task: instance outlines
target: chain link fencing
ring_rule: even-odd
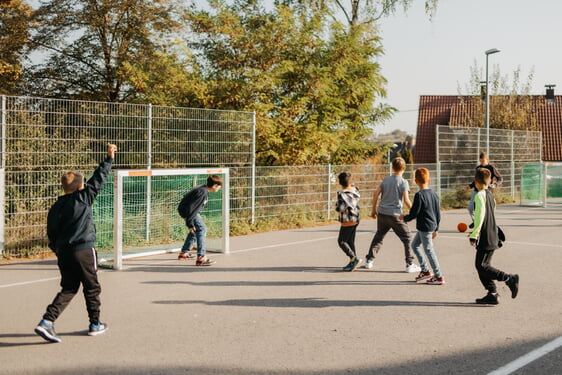
[[[46,235],[46,221],[48,210],[62,192],[59,178],[64,171],[77,170],[89,176],[105,156],[107,143],[116,143],[119,149],[114,166],[121,169],[213,167],[228,167],[230,171],[230,234],[243,234],[256,231],[304,226],[336,219],[335,200],[338,189],[337,176],[341,171],[349,171],[361,193],[361,212],[364,217],[370,214],[372,195],[384,177],[392,172],[387,164],[255,167],[255,115],[251,112],[224,111],[128,104],[1,96],[0,110],[1,142],[0,194],[0,252],[3,257],[24,257],[34,255],[49,254]],[[465,207],[471,193],[464,188],[471,182],[483,143],[481,129],[458,128],[454,129],[439,127],[437,141],[439,158],[437,163],[408,165],[403,177],[410,182],[412,197],[417,189],[413,180],[413,171],[421,166],[429,169],[431,177],[430,187],[440,195],[443,209]],[[491,130],[491,158],[505,179],[496,193],[497,198],[518,199],[522,164],[540,160],[540,133],[507,131],[499,133]]]

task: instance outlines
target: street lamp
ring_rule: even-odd
[[[486,105],[485,115],[486,127],[487,136],[486,145],[486,151],[489,157],[489,128],[490,130],[489,121],[489,89],[488,66],[488,55],[500,52],[501,51],[495,48],[494,48],[485,51],[486,59],[486,93],[485,97]]]

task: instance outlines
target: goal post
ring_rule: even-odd
[[[217,175],[223,179],[222,189],[215,193],[210,192],[208,202],[201,214],[207,226],[206,250],[229,253],[229,168],[190,168],[188,169],[152,169],[114,170],[113,193],[113,254],[106,252],[107,257],[100,259],[100,266],[118,270],[122,269],[124,259],[179,251],[188,232],[184,219],[179,216],[177,207],[184,194],[198,185],[205,184],[208,176]]]

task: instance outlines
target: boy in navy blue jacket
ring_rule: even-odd
[[[421,271],[415,279],[415,281],[421,281],[427,279],[426,284],[439,285],[445,284],[440,268],[437,256],[433,248],[433,240],[437,237],[440,221],[440,209],[439,198],[435,192],[429,188],[430,177],[429,172],[426,168],[420,168],[415,171],[415,181],[420,190],[415,194],[413,203],[411,208],[409,214],[404,217],[404,221],[408,222],[416,218],[417,220],[416,224],[417,232],[411,244],[413,250],[420,264]],[[430,272],[425,258],[421,251],[422,244],[434,274]]]
[[[498,269],[494,268],[491,264],[492,258],[495,251],[499,246],[499,236],[495,218],[495,200],[493,194],[487,189],[491,182],[491,173],[488,169],[480,168],[476,172],[474,182],[475,186],[478,191],[475,197],[474,228],[469,237],[470,245],[476,247],[476,253],[475,264],[481,283],[488,292],[483,298],[476,299],[476,303],[496,305],[499,304],[495,281],[493,280],[504,281],[511,291],[511,297],[516,298],[519,286],[519,275],[515,274],[508,274]]]
[[[197,244],[197,253],[196,266],[210,266],[215,262],[206,256],[206,249],[205,245],[206,239],[206,226],[200,214],[207,202],[209,192],[218,192],[222,185],[222,179],[216,175],[212,175],[207,178],[206,184],[200,185],[194,188],[184,195],[178,209],[181,215],[185,220],[189,232],[185,240],[180,253],[177,259],[186,259],[191,258],[189,252],[196,242]]]
[[[84,176],[78,172],[65,172],[61,178],[61,182],[65,195],[59,197],[49,211],[47,219],[47,232],[50,249],[56,253],[61,277],[61,290],[47,308],[43,318],[35,329],[36,333],[49,342],[60,342],[61,340],[54,330],[54,322],[68,305],[79,289],[82,283],[88,315],[90,320],[88,335],[93,336],[106,332],[109,326],[99,320],[101,287],[97,277],[97,254],[95,249],[96,233],[92,215],[92,206],[97,195],[101,190],[111,169],[117,147],[111,143],[107,145],[107,157],[94,172],[93,176],[84,185]]]

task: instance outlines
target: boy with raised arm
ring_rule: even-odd
[[[100,322],[100,298],[101,288],[97,275],[97,253],[95,249],[96,231],[92,215],[92,206],[96,197],[101,190],[111,169],[117,147],[112,144],[107,144],[107,156],[94,172],[92,177],[85,183],[83,175],[79,172],[73,171],[65,172],[61,178],[61,184],[65,194],[59,197],[49,211],[47,219],[47,233],[49,241],[49,246],[57,255],[58,266],[61,276],[61,290],[47,308],[43,317],[35,329],[35,333],[50,342],[61,342],[61,338],[56,333],[54,329],[54,322],[69,304],[82,284],[89,320],[88,335],[93,336],[104,333],[108,328],[107,324]]]

